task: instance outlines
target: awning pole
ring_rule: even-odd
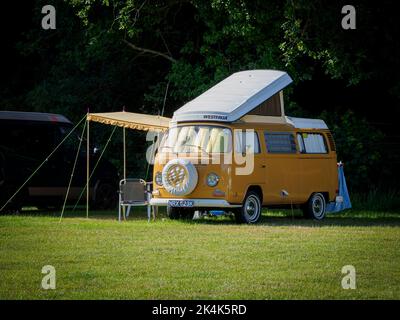
[[[87,189],[88,189],[88,185],[92,177],[102,158],[108,146],[115,131],[117,127],[115,125],[114,128],[111,133],[110,137],[108,138],[107,142],[102,150],[102,151],[99,157],[95,157],[97,158],[97,160],[94,165],[92,171],[89,176],[86,184],[82,190],[73,208],[73,212],[77,206],[80,202],[82,197]]]
[[[123,175],[124,181],[126,178],[126,136],[125,127],[123,127]],[[124,222],[126,219],[126,214],[125,207],[124,205],[122,210],[123,212],[123,216]]]
[[[89,119],[87,122],[87,159],[87,164],[86,181],[87,179],[86,188],[86,218],[88,218],[89,212],[89,159],[90,147],[89,140],[90,136],[89,123]]]
[[[125,180],[126,178],[126,134],[125,127],[123,127],[123,167],[124,165],[123,170],[123,176]]]

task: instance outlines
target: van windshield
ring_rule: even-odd
[[[218,126],[202,125],[189,125],[185,126],[181,126],[170,128],[164,136],[159,147],[161,152],[186,153],[205,153],[209,154],[214,153],[223,153],[230,152],[232,139],[231,130],[228,128]]]

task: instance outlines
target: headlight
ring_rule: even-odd
[[[210,173],[207,177],[207,185],[211,187],[215,187],[218,183],[219,181],[219,177],[218,175],[214,173]]]
[[[161,186],[163,185],[162,180],[162,174],[161,172],[157,172],[155,176],[155,181],[157,185]]]

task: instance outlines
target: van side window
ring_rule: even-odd
[[[327,153],[327,148],[325,140],[322,134],[314,133],[303,133],[299,134],[298,132],[297,137],[298,141],[301,154],[302,153],[309,153],[313,154]]]
[[[303,139],[301,134],[298,133],[297,135],[297,139],[299,148],[299,152],[301,153],[305,153],[305,148]]]
[[[270,153],[296,153],[296,146],[295,142],[294,135],[290,133],[279,133],[265,132],[264,134],[267,150]]]
[[[252,130],[234,130],[235,132],[235,151],[238,153],[244,153],[255,154],[260,153],[260,146],[258,136],[256,132]]]

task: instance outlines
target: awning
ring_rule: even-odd
[[[154,115],[136,113],[124,112],[112,112],[108,113],[89,113],[87,116],[87,120],[97,122],[104,124],[111,125],[133,129],[147,131],[163,131],[168,129],[171,120],[170,118]]]

